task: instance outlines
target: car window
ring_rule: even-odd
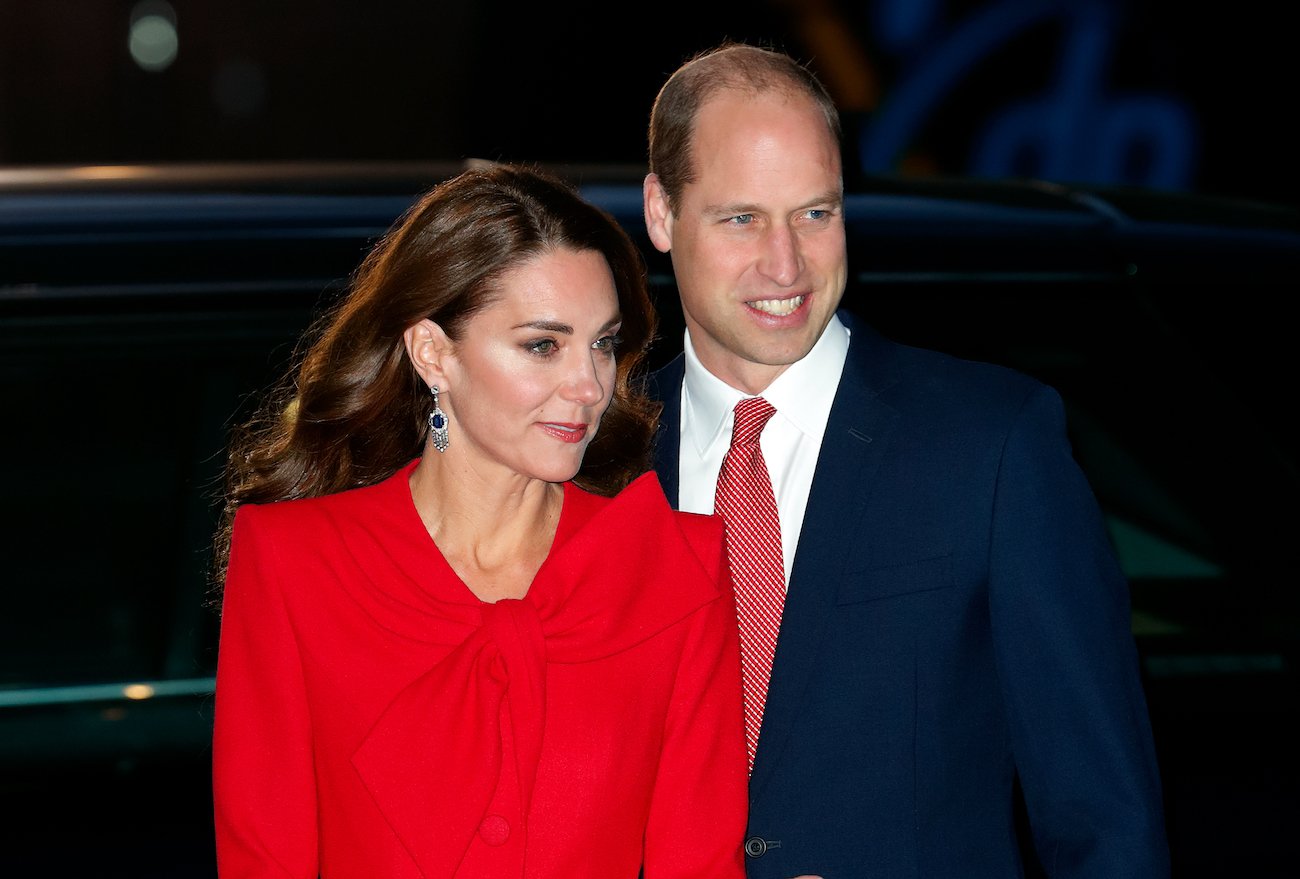
[[[194,304],[184,296],[153,296],[145,303],[103,309],[103,302],[63,302],[46,310],[7,316],[0,322],[0,387],[11,428],[0,433],[0,452],[9,463],[5,492],[10,511],[0,538],[7,579],[24,587],[5,590],[6,612],[0,616],[0,686],[41,687],[210,676],[214,668],[216,616],[204,608],[209,545],[215,524],[213,492],[221,467],[226,426],[283,363],[310,309],[302,304],[275,306],[267,295],[255,308]]]

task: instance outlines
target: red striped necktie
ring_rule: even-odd
[[[745,707],[745,728],[751,771],[760,728],[785,595],[785,579],[778,513],[771,481],[760,447],[759,436],[776,409],[761,397],[742,399],[736,406],[731,444],[724,458],[717,485],[714,510],[724,518],[727,551],[737,602],[741,648]]]

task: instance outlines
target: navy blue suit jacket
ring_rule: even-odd
[[[1024,874],[1012,805],[1016,777],[1023,788],[1038,858],[1051,877],[1164,877],[1169,870],[1158,774],[1131,627],[1128,584],[1118,567],[1095,498],[1068,445],[1062,401],[1053,389],[1018,372],[893,343],[842,310],[853,335],[819,458],[792,572],[750,789],[750,877],[780,879],[811,872],[832,879],[1016,877]],[[677,504],[682,356],[652,376],[652,392],[665,402],[655,464],[670,500]]]

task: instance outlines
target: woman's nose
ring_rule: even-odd
[[[580,358],[568,380],[564,389],[568,398],[586,405],[597,403],[605,396],[606,389],[596,357],[604,358],[608,355],[592,352]]]

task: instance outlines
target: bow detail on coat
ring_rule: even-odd
[[[684,570],[680,558],[699,558],[697,546],[684,553],[663,553],[666,544],[688,544],[652,473],[639,478],[550,553],[524,598],[482,605],[480,626],[465,626],[463,639],[450,653],[396,694],[351,760],[384,815],[427,879],[453,878],[499,789],[517,791],[522,819],[526,821],[542,745],[546,716],[546,664],[588,662],[618,654],[659,633],[719,596],[720,554]],[[504,765],[505,741],[512,742],[513,765]],[[632,581],[655,584],[653,589],[631,588]],[[621,577],[620,571],[638,571],[637,578]],[[527,831],[526,824],[514,827],[512,833]],[[514,875],[522,875],[522,858]],[[671,570],[665,560],[678,560]]]

